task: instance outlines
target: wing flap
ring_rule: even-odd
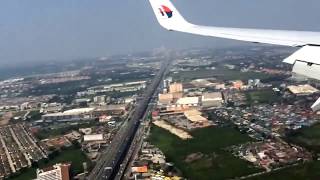
[[[300,49],[284,60],[285,63],[293,64],[293,72],[302,75],[315,79],[320,80],[320,46],[305,46]]]
[[[297,61],[301,61],[309,63],[316,64],[320,65],[320,46],[310,46],[308,45],[303,47],[290,56],[283,61],[286,63],[293,64]]]
[[[305,76],[311,78],[315,79],[320,80],[320,65],[316,64],[311,64],[307,62],[301,61],[296,61],[293,66],[293,68],[292,72],[296,73],[297,74]]]

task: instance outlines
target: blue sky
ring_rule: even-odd
[[[36,61],[65,60],[86,57],[94,57],[122,53],[129,53],[139,51],[150,50],[161,47],[173,48],[206,47],[219,47],[233,45],[242,45],[246,43],[203,37],[173,32],[167,32],[158,25],[147,0],[1,0],[0,5],[0,66],[11,64],[20,64]],[[190,22],[209,25],[241,27],[285,29],[320,31],[318,7],[320,7],[320,1],[316,0],[259,0],[255,1],[249,0],[173,0],[179,10]]]

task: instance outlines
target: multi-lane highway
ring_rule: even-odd
[[[121,128],[113,140],[109,147],[103,154],[90,174],[87,179],[94,180],[102,180],[106,179],[109,180],[114,179],[117,175],[119,170],[122,169],[123,163],[130,148],[130,146],[133,140],[140,125],[140,120],[144,115],[147,109],[149,103],[156,90],[164,77],[165,73],[170,61],[167,60],[163,62],[159,71],[155,77],[151,85],[147,89],[144,94],[142,98],[135,109],[135,111],[132,116]]]

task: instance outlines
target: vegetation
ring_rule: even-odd
[[[249,104],[262,103],[271,104],[280,100],[280,96],[279,96],[274,92],[270,89],[268,89],[266,90],[250,91],[246,92],[246,94],[247,100]]]
[[[77,93],[77,92],[86,90],[89,87],[108,84],[118,83],[122,83],[134,81],[145,80],[151,79],[155,75],[151,75],[152,72],[147,71],[141,72],[132,72],[133,70],[123,69],[122,71],[112,72],[113,71],[108,72],[105,74],[101,74],[97,75],[92,72],[86,75],[90,76],[90,79],[78,81],[72,81],[59,83],[49,84],[42,84],[37,86],[31,90],[28,91],[23,93],[22,96],[26,96],[33,95],[37,96],[42,95],[53,94],[62,95],[67,97]],[[109,78],[113,80],[107,82],[103,81],[99,81],[99,79],[106,79],[104,78]],[[121,74],[121,72],[129,73],[127,72],[130,71],[130,73],[128,74]]]
[[[188,179],[199,179],[203,180],[210,179],[227,179],[261,171],[259,169],[252,166],[247,162],[236,157],[226,150],[229,146],[245,143],[252,140],[246,135],[242,134],[234,129],[229,127],[219,128],[208,128],[196,130],[190,134],[194,137],[193,139],[184,141],[164,130],[157,127],[152,127],[150,142],[160,148],[165,153],[167,160],[173,162],[183,173]],[[193,153],[197,153],[199,152],[205,154],[205,158],[188,163],[185,160],[187,156]]]
[[[41,118],[41,114],[39,110],[34,110],[36,111],[30,111],[30,113],[28,115],[28,121],[34,121],[42,119]]]
[[[302,164],[297,166],[291,167],[285,169],[279,170],[281,171],[276,171],[263,175],[252,178],[247,179],[250,180],[315,180],[319,179],[320,175],[320,161],[309,162],[311,163]]]
[[[316,124],[316,125],[310,127],[306,127],[294,132],[290,132],[287,136],[287,140],[292,143],[297,144],[317,153],[320,153],[320,124]]]
[[[242,72],[235,70],[231,70],[224,68],[219,68],[212,70],[204,69],[192,71],[182,71],[175,74],[171,74],[175,80],[181,81],[184,82],[196,79],[203,78],[216,78],[222,80],[242,80],[246,81],[250,79],[261,79],[261,80],[273,78],[275,76],[269,74],[254,72]]]
[[[43,129],[42,129],[34,135],[39,139],[42,140],[42,139],[46,139],[52,137],[59,136],[67,133],[73,130],[78,130],[80,128],[85,128],[94,126],[98,122],[94,121],[91,121],[86,123],[75,125],[68,125],[63,127],[59,127],[52,129],[47,129],[49,128]]]

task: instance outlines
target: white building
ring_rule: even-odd
[[[68,180],[70,179],[69,170],[70,164],[57,164],[55,165],[54,165],[50,168],[45,169],[47,170],[37,170],[37,176],[36,180]]]
[[[187,106],[199,106],[199,97],[185,97],[178,99],[179,100],[175,103],[178,105]]]
[[[42,103],[41,111],[45,113],[54,113],[62,111],[63,107],[64,106],[60,103],[50,103],[48,104],[44,103],[43,105]]]
[[[68,121],[73,121],[84,120],[88,120],[93,119],[93,111],[96,109],[94,108],[81,108],[77,109],[74,109],[62,112],[56,113],[47,114],[42,116],[42,120],[43,120],[47,122],[54,121],[63,121],[61,122]]]
[[[103,141],[104,139],[104,138],[103,134],[94,134],[90,135],[84,135],[84,142],[95,141]]]
[[[223,101],[222,95],[221,92],[215,92],[211,93],[204,93],[202,97],[201,98],[202,102],[202,106],[205,107],[220,107],[222,105]]]
[[[106,96],[104,95],[102,96],[95,96],[94,99],[94,103],[100,104],[104,104],[106,101]]]
[[[29,108],[29,102],[24,102],[26,103],[22,103],[20,106],[20,110],[22,111],[25,110]]]

